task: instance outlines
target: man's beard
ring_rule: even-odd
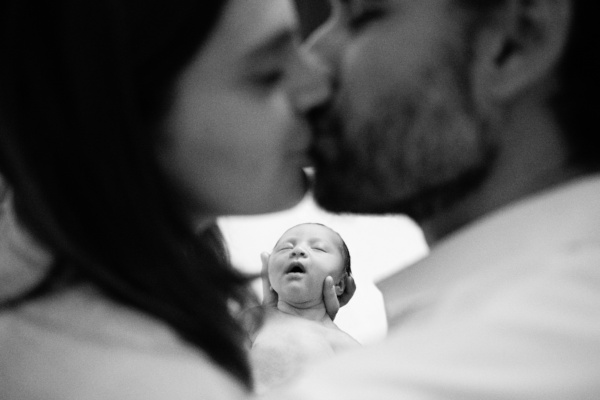
[[[482,184],[493,164],[495,148],[488,135],[486,123],[471,112],[473,108],[465,95],[465,87],[450,86],[450,93],[463,93],[459,100],[452,95],[440,97],[438,88],[427,89],[412,98],[395,95],[403,92],[399,89],[390,91],[391,95],[382,98],[368,119],[353,117],[360,114],[348,112],[350,103],[344,97],[321,119],[315,143],[316,177],[314,192],[317,202],[328,211],[379,214],[399,213],[406,214],[419,222],[425,220],[454,205]],[[436,94],[433,99],[427,95],[432,92]],[[447,93],[441,88],[442,95]]]

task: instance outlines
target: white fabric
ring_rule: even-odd
[[[435,247],[427,258],[381,283],[392,328],[387,339],[379,344],[342,355],[319,365],[286,390],[272,394],[272,399],[313,400],[317,399],[374,400],[398,399],[515,400],[583,400],[600,399],[600,176],[581,180],[512,205],[463,229]]]
[[[90,287],[81,287],[33,301],[12,311],[0,311],[0,400],[94,400],[235,399],[246,398],[246,393],[234,378],[219,368],[203,353],[181,341],[175,333],[162,323],[138,312],[114,303]],[[0,300],[16,294],[34,284],[42,277],[52,259],[50,253],[41,248],[15,221],[11,211],[4,208],[0,217]]]

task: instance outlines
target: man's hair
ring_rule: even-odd
[[[598,130],[599,121],[597,116],[600,109],[600,24],[597,20],[600,16],[600,3],[596,0],[571,0],[573,15],[570,27],[569,36],[558,67],[557,72],[560,87],[557,93],[551,100],[551,106],[564,132],[564,139],[570,150],[570,162],[575,165],[591,172],[600,170],[600,140]],[[456,0],[459,5],[466,9],[481,12],[488,12],[505,3],[506,0]]]
[[[216,227],[198,236],[181,207],[179,196],[159,166],[157,154],[163,133],[160,128],[169,108],[169,95],[178,76],[198,52],[219,20],[227,1],[169,0],[9,0],[0,5],[0,172],[8,181],[14,193],[16,213],[30,231],[55,253],[55,262],[45,280],[35,289],[4,305],[15,305],[80,281],[91,283],[113,299],[151,315],[168,324],[187,341],[197,347],[246,385],[250,386],[250,371],[243,344],[243,331],[230,312],[232,302],[245,303],[250,295],[246,287],[247,279],[227,264]]]

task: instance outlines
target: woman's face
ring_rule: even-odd
[[[295,10],[290,0],[230,0],[219,23],[210,37],[176,83],[174,102],[166,121],[166,142],[160,149],[161,162],[170,177],[183,192],[185,204],[193,213],[210,215],[263,213],[291,207],[302,198],[307,189],[302,167],[309,165],[307,153],[311,137],[302,113],[323,102],[329,94],[329,85],[322,70],[318,70],[301,49]]]

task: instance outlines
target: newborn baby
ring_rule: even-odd
[[[328,227],[315,223],[304,223],[288,229],[280,238],[266,261],[269,281],[272,290],[277,293],[278,300],[276,308],[268,310],[265,324],[251,336],[252,344],[250,354],[255,380],[256,390],[260,392],[283,382],[308,363],[334,354],[347,348],[360,346],[358,342],[349,335],[337,327],[327,313],[323,297],[323,283],[328,276],[332,276],[336,293],[339,297],[345,290],[345,277],[351,273],[349,250],[339,234]]]

